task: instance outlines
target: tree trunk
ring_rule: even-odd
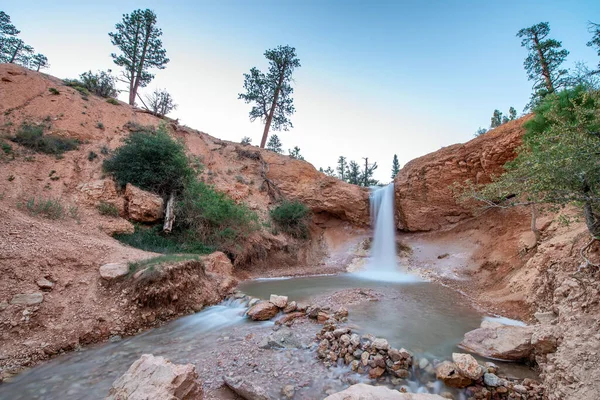
[[[267,118],[261,141],[260,148],[265,148],[270,128],[274,114],[277,103],[278,98],[281,88],[285,74],[286,64],[284,61],[281,72],[278,84],[275,91],[273,100],[272,105]]]
[[[538,231],[536,223],[537,219],[537,211],[536,204],[532,202],[531,207],[531,230],[534,234],[536,239],[537,244],[540,240],[541,235],[539,229]]]
[[[39,71],[41,67],[41,66],[42,65],[38,64],[36,72],[40,72]]]
[[[167,203],[165,211],[165,216],[164,221],[163,230],[166,234],[171,232],[175,217],[174,210],[174,204],[175,198],[173,193],[172,192]]]
[[[18,54],[22,44],[18,44],[20,45],[16,46],[15,51],[14,51],[10,60],[9,63],[14,63],[15,60]]]
[[[549,93],[553,93],[554,89],[549,69],[548,64],[541,50],[539,44],[540,46],[539,39],[536,33],[533,38],[540,61],[542,69],[542,74],[544,77],[546,83],[546,87]]]
[[[592,203],[590,200],[586,200],[584,204],[584,215],[587,227],[592,236],[596,238],[600,238],[600,216],[594,212]]]

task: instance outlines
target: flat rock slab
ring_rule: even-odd
[[[355,384],[344,390],[326,397],[325,400],[445,400],[445,398],[434,394],[424,394],[404,393],[382,386],[373,386],[360,383],[362,384]]]
[[[101,277],[107,280],[111,280],[119,278],[125,276],[129,273],[129,268],[127,264],[121,263],[108,263],[110,264],[105,264],[101,266],[99,270]]]
[[[28,306],[42,303],[44,299],[42,292],[35,292],[33,293],[24,293],[15,295],[11,300],[9,304],[18,305],[24,305]]]
[[[459,347],[471,352],[487,358],[512,361],[517,361],[529,358],[532,353],[534,347],[531,342],[534,328],[531,326],[515,326],[503,325],[495,326],[485,325],[486,327],[479,328],[466,333]]]

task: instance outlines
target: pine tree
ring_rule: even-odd
[[[352,160],[351,160],[348,165],[346,173],[346,181],[349,183],[357,185],[360,183],[360,179],[361,173],[359,164]]]
[[[342,156],[339,156],[336,169],[338,178],[344,181],[347,181],[347,171],[348,165],[346,161],[346,157]]]
[[[547,38],[550,31],[549,22],[543,22],[527,28],[522,29],[517,33],[517,37],[522,38],[521,46],[526,48],[530,52],[524,62],[524,67],[528,75],[528,79],[534,82],[531,106],[535,105],[548,94],[553,93],[567,83],[567,69],[559,69],[569,53],[566,49],[562,49],[562,43],[554,39]]]
[[[329,165],[326,170],[322,171],[323,172],[327,175],[331,177],[335,177],[336,175],[334,170]]]
[[[5,47],[7,46],[7,42],[9,38],[17,35],[21,32],[11,23],[10,16],[3,11],[0,11],[0,62],[8,62],[3,60],[6,58],[5,51]]]
[[[487,133],[488,130],[484,128],[480,127],[479,127],[475,134],[475,137],[480,136],[486,133]]]
[[[490,127],[493,129],[501,125],[502,123],[502,111],[501,113],[498,109],[494,110],[493,115],[491,119]]]
[[[288,149],[289,156],[294,159],[303,160],[304,160],[304,158],[300,153],[300,148],[297,146],[296,146],[291,150]]]
[[[38,53],[39,54],[34,55],[31,60],[31,67],[36,69],[37,73],[38,71],[39,73],[40,69],[47,68],[49,67],[49,65],[47,57],[42,54]]]
[[[279,154],[283,154],[283,150],[281,141],[279,140],[278,135],[275,134],[270,137],[266,147],[269,150]]]
[[[115,24],[116,32],[109,33],[111,43],[120,49],[121,54],[111,53],[112,60],[119,66],[124,67],[123,73],[125,80],[129,85],[129,104],[134,105],[136,96],[139,88],[147,86],[155,76],[148,71],[152,68],[164,69],[169,60],[166,56],[166,51],[162,46],[161,36],[163,32],[156,26],[157,20],[156,14],[148,9],[144,10],[138,9],[129,14],[124,14],[122,22]]]
[[[362,186],[368,187],[374,185],[375,185],[379,182],[372,178],[373,175],[378,166],[376,162],[372,164],[369,164],[368,157],[364,158],[365,162],[364,167],[360,175],[359,184]]]
[[[592,38],[587,44],[587,46],[595,48],[599,57],[600,57],[600,24],[590,22],[588,26],[588,31],[592,34]],[[600,61],[598,64],[598,69],[592,72],[592,74],[600,74]]]
[[[247,103],[254,103],[249,115],[252,122],[259,118],[265,125],[260,147],[264,149],[271,126],[276,130],[282,130],[286,131],[293,126],[289,118],[295,111],[292,98],[293,90],[291,86],[293,70],[301,66],[295,52],[295,48],[288,46],[278,46],[277,48],[265,51],[264,55],[269,62],[269,71],[265,74],[255,67],[251,69],[249,74],[244,74],[244,85],[245,93],[238,94],[238,99],[242,99]]]
[[[511,121],[516,119],[517,117],[517,112],[515,108],[511,106],[509,109],[509,118]]]
[[[392,174],[391,179],[393,180],[399,172],[400,171],[400,167],[397,155],[395,153],[394,155],[392,165]]]

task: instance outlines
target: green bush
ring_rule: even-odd
[[[166,254],[179,253],[207,254],[215,250],[214,248],[199,242],[190,240],[186,240],[186,235],[177,231],[167,235],[162,234],[161,230],[161,226],[149,227],[144,227],[137,225],[133,234],[116,234],[112,237],[127,245],[147,251]]]
[[[88,155],[88,161],[90,161],[90,162],[96,159],[98,156],[94,151],[90,151]]]
[[[125,141],[125,145],[115,150],[112,157],[105,160],[103,164],[104,171],[114,176],[118,183],[122,186],[130,183],[143,189],[151,191],[161,195],[165,195],[183,190],[184,184],[193,178],[193,170],[190,168],[183,144],[171,138],[164,127],[160,127],[156,132],[149,129],[133,132]]]
[[[16,135],[12,140],[14,142],[20,144],[37,152],[59,155],[66,151],[74,150],[78,148],[78,141],[73,139],[50,135],[44,135],[44,126],[24,123],[19,130]]]
[[[280,229],[294,237],[305,238],[308,236],[308,230],[307,221],[309,214],[309,210],[307,206],[300,202],[296,201],[292,201],[292,202],[285,200],[270,212],[271,218]]]
[[[165,255],[135,262],[128,262],[129,271],[129,275],[132,276],[136,271],[147,269],[151,271],[165,264],[169,264],[176,263],[182,261],[197,260],[200,258],[196,255]]]
[[[53,88],[49,88],[49,92],[53,95],[59,95],[60,93],[57,89],[52,87]]]
[[[55,220],[62,219],[65,217],[67,211],[60,199],[46,198],[38,198],[32,197],[23,203],[19,203],[17,207],[26,209],[31,215],[39,215],[49,219]]]
[[[120,104],[119,101],[114,98],[109,98],[105,101],[108,103],[113,105],[117,105],[118,106]]]
[[[105,202],[106,201],[101,201],[96,207],[100,214],[102,215],[114,217],[118,217],[119,215],[119,211],[117,207],[113,204]]]
[[[11,145],[7,143],[3,142],[2,141],[1,145],[0,145],[4,153],[8,155],[12,154],[13,150]]]
[[[195,181],[189,183],[185,188],[175,210],[178,221],[183,224],[186,234],[197,240],[225,249],[231,248],[235,240],[245,236],[258,228],[258,216],[246,206],[238,204],[226,195],[217,191],[212,187],[202,182]]]
[[[109,71],[99,71],[95,74],[90,71],[80,74],[80,86],[88,90],[88,91],[101,97],[105,97],[113,98],[117,96],[118,92],[116,88],[116,78],[111,75]]]

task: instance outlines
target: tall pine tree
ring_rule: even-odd
[[[587,46],[595,48],[599,57],[600,57],[600,24],[590,22],[588,26],[588,31],[592,34],[592,38],[587,44]],[[592,72],[592,74],[600,74],[600,60],[597,67],[598,69]]]
[[[121,54],[112,53],[111,56],[116,64],[124,68],[123,74],[126,81],[129,85],[129,104],[134,105],[136,96],[139,88],[147,86],[155,76],[148,71],[152,68],[164,69],[169,60],[166,56],[166,51],[163,47],[161,39],[162,30],[157,27],[157,15],[149,9],[144,10],[138,9],[129,14],[124,14],[121,22],[116,24],[116,32],[109,33],[111,43],[120,49]]]
[[[279,136],[275,134],[270,137],[266,147],[269,150],[279,154],[283,154],[283,150],[281,140],[277,137]]]
[[[344,181],[347,181],[347,171],[348,165],[346,161],[346,157],[342,156],[339,156],[336,169],[338,178]]]
[[[240,93],[237,98],[254,104],[249,114],[251,122],[259,118],[265,125],[260,147],[265,148],[270,128],[286,131],[293,126],[289,118],[295,111],[292,98],[293,90],[291,86],[293,70],[301,66],[295,52],[295,48],[288,46],[278,46],[277,48],[265,51],[264,55],[269,62],[269,69],[266,74],[254,67],[249,74],[244,74],[244,85],[245,93]]]
[[[361,177],[360,165],[353,160],[351,160],[348,164],[346,174],[346,180],[347,182],[352,184],[359,185]]]
[[[393,157],[392,168],[392,172],[391,179],[393,180],[399,172],[400,170],[400,166],[397,155],[395,153]]]

